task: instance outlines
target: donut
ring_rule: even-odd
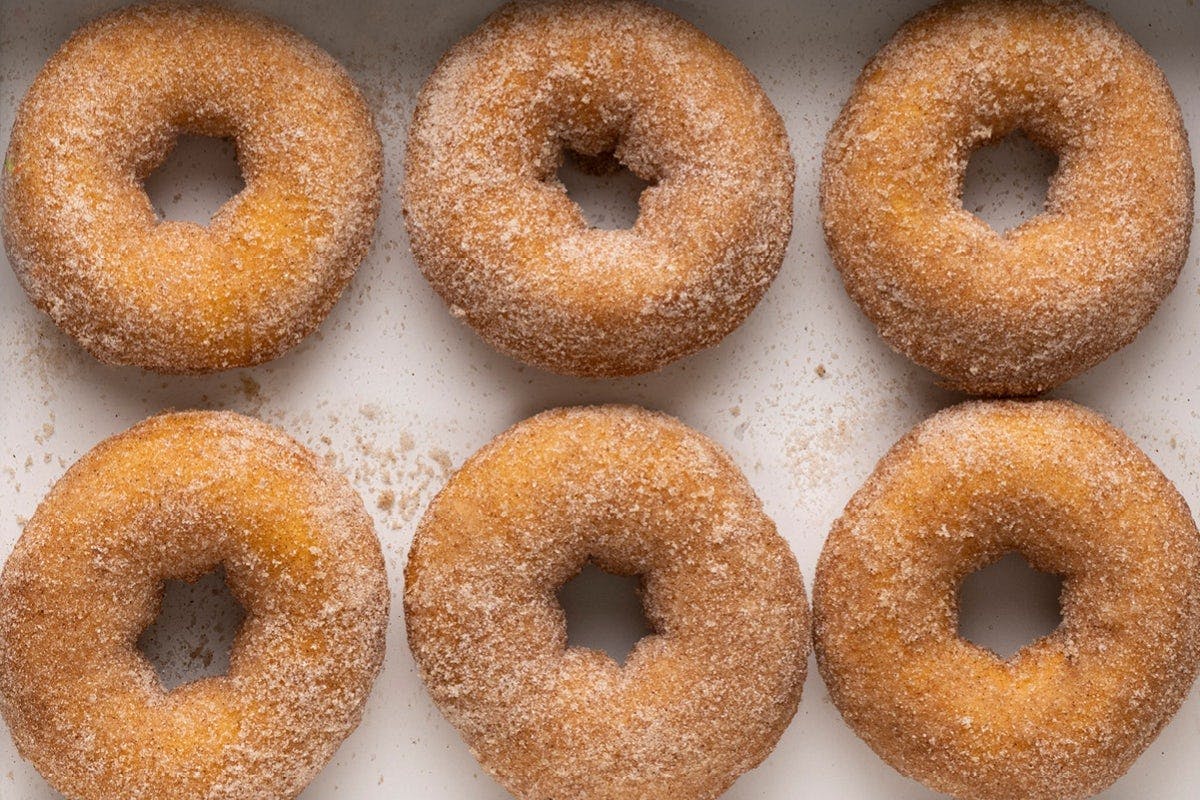
[[[888,453],[833,527],[819,560],[814,589],[814,636],[818,665],[834,703],[850,726],[889,765],[935,790],[965,800],[1063,800],[1090,797],[1120,777],[1173,716],[1187,694],[1200,664],[1200,537],[1186,504],[1172,484],[1126,436],[1095,413],[1066,401],[969,403],[941,412],[920,425]],[[1007,659],[957,636],[957,589],[966,576],[1010,551],[1019,551],[1036,569],[1063,577],[1061,625]]]
[[[670,417],[632,407],[609,406],[550,410],[514,426],[472,457],[438,494],[419,524],[407,566],[404,600],[409,644],[430,693],[484,768],[520,800],[663,798],[690,800],[715,797],[770,753],[799,705],[809,646],[809,614],[798,564],[740,471],[716,444]],[[589,561],[612,574],[642,576],[640,593],[652,634],[641,639],[622,666],[600,651],[567,645],[565,617],[555,592]]]
[[[278,800],[297,797],[356,725],[383,659],[389,595],[381,549],[361,500],[345,480],[281,431],[234,413],[194,412],[160,415],[100,444],[72,467],[50,492],[25,528],[0,577],[0,709],[21,754],[68,800]],[[231,593],[247,614],[231,650],[229,672],[165,691],[151,664],[136,649],[137,638],[159,613],[164,579],[193,580],[222,564]]]
[[[202,373],[257,364],[278,356],[313,331],[328,313],[369,247],[381,197],[381,143],[367,106],[345,71],[326,53],[291,30],[261,17],[215,7],[166,4],[125,7],[78,30],[40,72],[20,105],[6,157],[3,182],[4,240],[15,273],[32,302],[100,361],[170,373]],[[158,219],[141,181],[162,163],[182,132],[234,139],[245,188],[221,207],[208,225]]]
[[[578,376],[611,377],[646,373],[718,342],[745,320],[779,270],[791,231],[794,166],[783,121],[752,74],[731,53],[676,15],[633,0],[561,0],[506,5],[445,55],[421,91],[409,133],[405,169],[404,210],[415,260],[454,316],[464,320],[498,350],[541,369]],[[568,150],[596,170],[624,167],[651,185],[642,193],[636,223],[628,230],[593,230],[555,175]]]
[[[1173,286],[1186,258],[1193,216],[1193,169],[1180,110],[1165,78],[1151,57],[1107,16],[1082,3],[1035,0],[970,0],[941,4],[909,21],[865,68],[827,140],[821,179],[821,213],[829,250],[851,296],[892,347],[939,375],[946,386],[980,396],[1027,396],[1040,394],[1100,362],[1135,338]],[[964,176],[972,151],[1018,130],[1060,158],[1042,213],[1001,234],[961,207]]]

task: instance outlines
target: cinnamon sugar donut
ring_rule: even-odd
[[[1184,499],[1134,443],[1094,412],[1059,401],[1036,403],[973,403],[944,411],[915,429],[888,453],[832,530],[819,562],[814,592],[815,642],[820,671],[846,721],[882,758],[902,773],[962,800],[1065,800],[1097,794],[1123,774],[1180,707],[1200,665],[1200,538]],[[1006,660],[957,636],[957,589],[967,575],[1016,549],[1038,570],[1063,576],[1062,625]]]
[[[1132,340],[1173,287],[1187,253],[1192,222],[1193,170],[1179,108],[1164,76],[1150,56],[1106,16],[1081,3],[1034,0],[971,0],[941,4],[909,21],[868,64],[828,138],[821,184],[821,203],[827,242],[849,293],[893,347],[941,376],[947,385],[976,395],[1036,395],[1092,367]],[[963,178],[971,152],[1018,129],[1059,156],[1059,167],[1050,184],[1044,212],[1001,235],[961,206]]]
[[[389,591],[380,547],[361,501],[345,480],[327,469],[315,456],[272,427],[233,413],[182,413],[157,416],[97,446],[64,475],[28,523],[0,578],[0,707],[19,750],[57,790],[73,800],[273,800],[298,796],[356,725],[383,658]],[[149,662],[135,649],[139,634],[157,617],[164,579],[194,580],[221,563],[231,592],[248,613],[231,651],[227,675],[202,679],[166,692]]]
[[[547,411],[510,429],[469,460],[436,497],[419,526],[406,571],[405,609],[410,645],[428,689],[485,769],[521,800],[664,798],[687,800],[715,797],[769,754],[797,708],[805,675],[809,635],[808,609],[796,561],[741,473],[717,445],[669,417],[628,406]],[[568,646],[564,615],[554,593],[590,560],[611,573],[642,576],[642,599],[653,633],[639,641],[622,667],[599,651]]]
[[[280,355],[317,327],[350,279],[367,250],[379,208],[381,188],[381,143],[366,105],[345,71],[326,53],[296,33],[265,18],[210,6],[183,6],[165,3],[118,10],[80,29],[44,67],[21,104],[6,157],[3,189],[5,245],[19,280],[33,302],[96,357],[108,363],[137,365],[167,373],[198,373],[256,364]],[[163,161],[181,132],[234,139],[246,187],[221,207],[208,226],[158,219],[141,181]]]
[[[778,272],[790,234],[794,169],[783,121],[753,76],[730,52],[675,15],[633,0],[562,0],[506,5],[445,55],[421,92],[409,136],[404,209],[416,260],[451,310],[498,350],[543,369],[580,376],[624,376],[651,371],[721,340],[748,315]],[[623,165],[651,186],[642,193],[639,216],[630,230],[592,230],[555,175],[568,149],[599,169]]]

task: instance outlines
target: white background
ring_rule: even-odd
[[[351,70],[375,111],[386,149],[386,194],[373,250],[322,329],[287,356],[263,367],[202,378],[173,378],[99,365],[32,308],[8,268],[0,268],[0,557],[6,556],[46,490],[74,460],[99,441],[165,408],[228,407],[272,421],[341,466],[374,514],[387,559],[394,599],[387,660],[360,727],[303,796],[306,800],[407,797],[425,800],[498,800],[508,795],[483,772],[429,700],[406,647],[400,610],[403,565],[417,518],[450,469],[512,423],[555,405],[619,401],[665,410],[724,444],[744,470],[799,558],[808,586],[825,534],[842,507],[889,446],[916,422],[961,398],[936,388],[932,377],[889,350],[843,292],[819,234],[816,187],[822,141],[862,64],[922,2],[671,2],[669,6],[730,48],[756,73],[787,121],[798,169],[794,233],[781,274],[752,317],[720,346],[645,377],[623,381],[587,381],[548,375],[496,354],[446,312],[411,260],[398,203],[405,133],[416,93],[441,52],[483,20],[491,2],[272,2],[257,6],[316,40]],[[1114,358],[1053,393],[1096,407],[1129,433],[1193,502],[1200,502],[1200,431],[1193,399],[1200,394],[1200,369],[1196,368],[1198,264],[1193,255],[1177,288],[1142,335]],[[844,726],[812,667],[800,711],[771,758],[735,785],[727,798],[927,798],[932,793],[894,773]],[[0,0],[0,144],[6,147],[16,105],[42,64],[73,30],[114,4]],[[1185,0],[1123,0],[1102,5],[1156,57],[1176,90],[1192,134],[1200,133],[1200,9]],[[195,676],[210,657],[218,669],[231,626],[229,603],[206,602],[220,582],[205,579],[197,590],[171,591],[161,641],[151,646],[169,676]],[[1200,784],[1200,692],[1195,691],[1176,719],[1105,798],[1185,798]],[[200,140],[185,143],[152,181],[152,196],[169,217],[202,220],[237,186],[229,149]],[[993,571],[977,585],[967,623],[973,635],[1010,646],[1046,622],[1054,590],[1011,569]],[[997,148],[973,162],[966,203],[992,221],[1013,221],[1040,203],[1043,161],[1017,148]],[[58,797],[17,753],[0,725],[0,799],[41,800]],[[614,584],[593,580],[575,593],[574,609],[591,608],[593,639],[634,629],[628,602],[621,620],[595,620]],[[617,215],[623,181],[577,194],[596,220]]]

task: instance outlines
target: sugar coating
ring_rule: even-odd
[[[405,607],[410,645],[430,693],[484,767],[520,800],[713,799],[769,754],[798,707],[809,648],[809,613],[798,565],[741,473],[717,445],[671,418],[632,407],[609,406],[552,410],[518,424],[468,460],[433,502],[419,526],[406,571]],[[555,592],[590,560],[615,575],[642,575],[642,600],[653,634],[639,641],[623,667],[598,650],[567,646],[566,621]]]
[[[210,6],[164,4],[129,7],[100,18],[75,33],[41,71],[20,106],[3,170],[4,240],[16,274],[32,301],[93,355],[109,363],[138,365],[165,373],[197,373],[255,364],[278,356],[313,330],[325,317],[367,251],[379,209],[382,181],[382,146],[365,102],[345,71],[326,53],[294,32],[265,18]],[[158,219],[141,181],[163,161],[181,132],[234,139],[245,188],[216,212],[208,226]]]
[[[404,210],[417,263],[453,312],[500,351],[546,370],[584,376],[621,376],[647,372],[719,341],[742,322],[777,274],[791,231],[794,166],[783,121],[753,76],[730,52],[675,15],[633,0],[560,0],[506,5],[444,56],[421,93],[408,138]],[[592,230],[555,175],[568,148],[599,170],[622,164],[651,185],[641,195],[639,216],[631,230]]]
[[[1174,285],[1186,257],[1192,223],[1193,169],[1180,111],[1162,72],[1143,49],[1108,17],[1082,3],[1033,0],[970,0],[941,4],[909,21],[868,64],[827,140],[821,184],[821,206],[827,242],[850,294],[893,347],[936,373],[950,386],[979,395],[1035,395],[1101,362],[1136,336]],[[1002,235],[962,208],[964,173],[972,151],[1016,130],[1059,155],[1059,169],[1051,181],[1044,212]]]
[[[919,426],[888,453],[831,531],[818,565],[814,593],[814,638],[820,671],[844,719],[880,756],[900,772],[961,800],[1068,800],[1095,795],[1122,775],[1178,710],[1200,666],[1200,537],[1184,499],[1135,444],[1096,413],[1064,401],[1025,403],[1010,401],[966,404],[941,412]],[[1062,625],[1007,659],[957,636],[957,592],[964,577],[1015,549],[1037,569],[1063,577]]]
[[[384,655],[389,597],[383,557],[366,510],[347,481],[277,429],[228,411],[159,415],[95,447],[64,475],[30,519],[0,578],[0,708],[19,750],[57,790],[73,800],[279,800],[298,796],[357,724]],[[137,650],[137,637],[158,615],[164,579],[194,579],[223,564],[231,593],[247,614],[231,650],[229,672],[165,692],[152,666]]]

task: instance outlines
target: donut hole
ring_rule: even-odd
[[[1006,136],[985,142],[971,153],[963,178],[961,200],[963,208],[987,224],[999,234],[1004,235],[1045,211],[1050,185],[1058,169],[1059,159],[1054,152],[1039,145],[1020,130]]]
[[[232,646],[246,614],[229,589],[224,570],[217,568],[191,583],[181,580],[166,580],[163,585],[161,606],[157,617],[140,635],[137,645],[140,652],[154,668],[164,688],[169,691],[177,687],[200,679],[225,675],[229,669]]]
[[[1060,576],[1036,570],[1020,553],[1010,552],[967,576],[960,585],[958,595],[958,635],[964,639],[992,651],[1003,659],[1010,659],[1025,647],[1053,633],[1062,622],[1061,598],[1064,584]]]
[[[207,226],[222,206],[241,192],[245,185],[237,159],[236,147],[232,139],[186,134],[178,137],[163,161],[143,179],[143,186],[160,221],[169,220]]]
[[[624,664],[640,640],[655,633],[647,619],[641,597],[642,582],[640,576],[625,576],[609,573],[589,561],[578,574],[560,587],[557,597],[566,617],[568,647],[580,647],[603,652],[619,664]]]
[[[589,157],[567,148],[554,178],[565,190],[569,199],[578,207],[590,228],[604,230],[627,230],[633,228],[639,215],[642,192],[654,184],[633,173],[611,152]]]

